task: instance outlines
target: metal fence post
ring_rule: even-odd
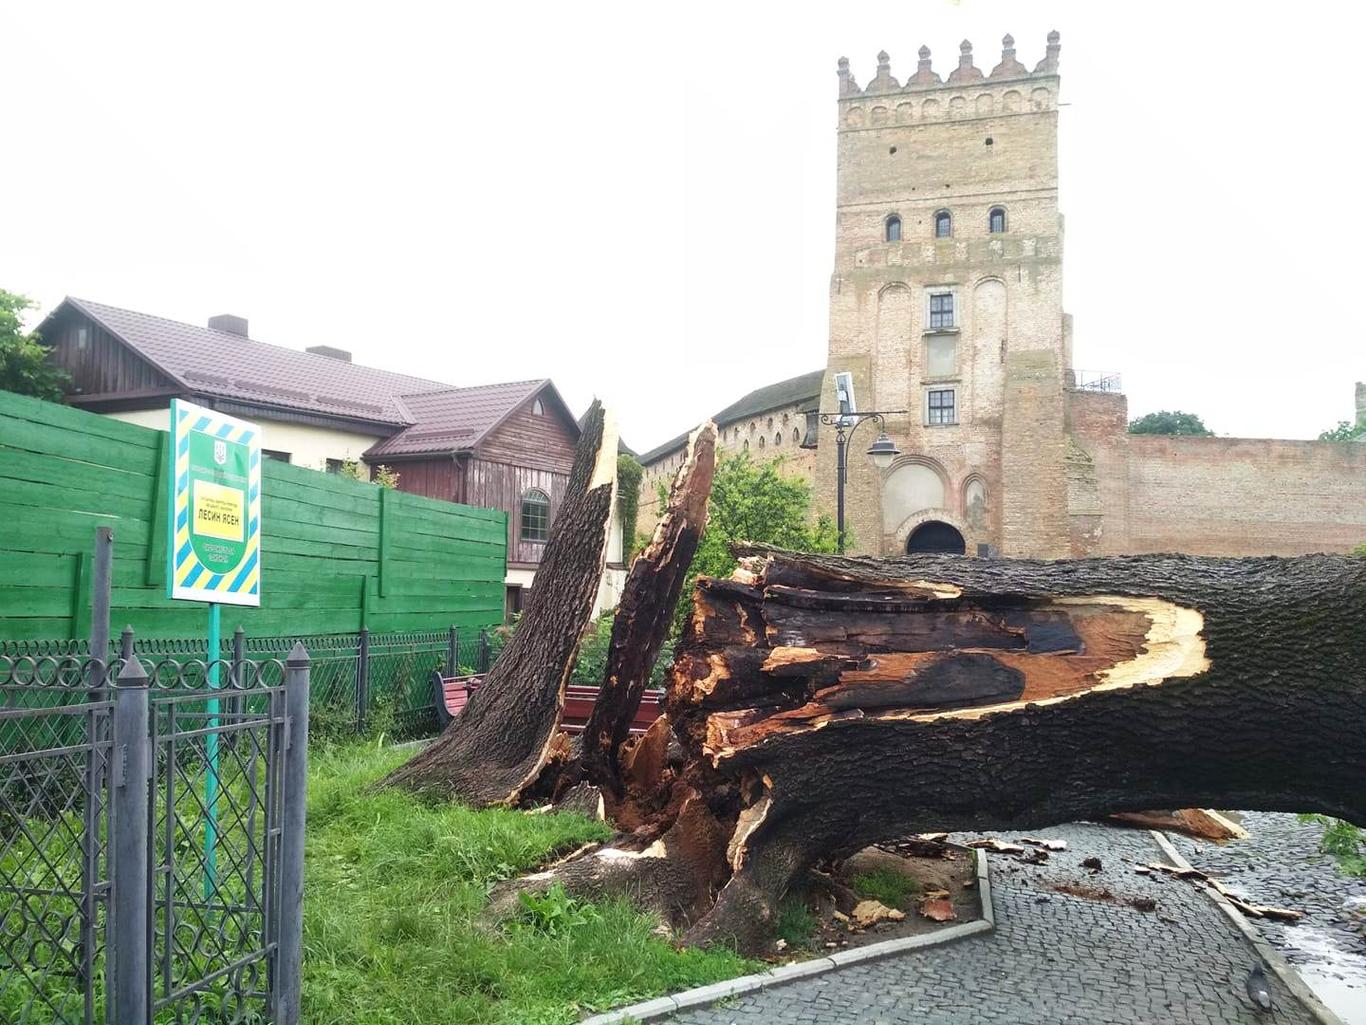
[[[489,672],[491,664],[490,656],[491,656],[489,636],[487,629],[481,628],[479,635],[479,671],[485,674]]]
[[[150,969],[149,855],[151,754],[149,689],[146,673],[137,657],[130,657],[115,682],[111,722],[112,766],[110,824],[112,838],[109,959],[112,963],[112,993],[108,998],[114,1009],[113,1020],[123,1025],[147,1025],[151,1022]]]
[[[126,625],[121,633],[120,644],[120,657],[125,663],[133,658],[134,652],[134,632],[131,625]]]
[[[110,660],[110,621],[113,530],[107,526],[100,526],[96,528],[94,559],[91,589],[91,605],[92,611],[89,640],[89,655],[92,660],[98,660],[98,668],[91,668],[92,674],[106,669]],[[91,679],[90,686],[103,686],[105,681]]]
[[[359,651],[356,682],[356,719],[358,732],[364,731],[369,705],[369,659],[370,633],[368,627],[362,627],[359,636]]]
[[[274,978],[274,1025],[298,1025],[300,1018],[302,922],[307,781],[308,719],[310,679],[310,659],[302,644],[296,643],[286,662],[285,694],[286,740],[282,781],[283,786],[277,962]]]
[[[446,664],[446,677],[452,677],[459,675],[458,646],[458,629],[453,623],[448,630]]]

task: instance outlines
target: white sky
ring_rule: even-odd
[[[323,342],[352,350],[357,361],[462,384],[551,376],[577,413],[595,393],[616,408],[625,440],[640,450],[656,445],[758,385],[824,366],[833,250],[836,58],[847,54],[858,82],[867,83],[882,47],[903,82],[923,41],[947,75],[962,37],[974,40],[978,66],[990,70],[1008,30],[1028,67],[1041,59],[1048,29],[1062,31],[1061,204],[1067,219],[1066,306],[1076,317],[1075,361],[1082,370],[1122,371],[1132,416],[1161,407],[1199,412],[1217,433],[1308,438],[1352,414],[1352,382],[1366,378],[1366,313],[1362,309],[1360,63],[1366,8],[1356,4],[1137,3],[920,0],[894,3],[478,4],[93,4],[0,0],[0,84],[10,136],[0,171],[0,287],[29,294],[50,310],[66,293],[199,324],[220,311],[249,317],[253,338],[301,348]]]

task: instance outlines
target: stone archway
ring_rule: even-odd
[[[907,538],[906,549],[907,554],[932,552],[937,553],[966,554],[966,543],[963,535],[956,527],[939,520],[928,520],[915,528]]]

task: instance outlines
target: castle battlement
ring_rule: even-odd
[[[839,98],[844,108],[840,127],[855,128],[921,120],[941,120],[1051,109],[1056,103],[1060,34],[1055,30],[1048,35],[1045,56],[1031,72],[1016,57],[1013,36],[1005,35],[1000,62],[987,74],[974,65],[971,41],[961,42],[958,66],[944,79],[933,70],[930,48],[921,46],[917,71],[902,85],[891,73],[890,58],[886,51],[879,52],[876,76],[861,89],[850,72],[848,58],[838,60]],[[863,102],[875,98],[882,101],[868,106]]]

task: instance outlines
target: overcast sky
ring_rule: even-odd
[[[1061,205],[1066,217],[1066,308],[1076,316],[1075,360],[1081,369],[1122,372],[1132,415],[1164,407],[1198,412],[1218,434],[1308,438],[1352,414],[1352,382],[1366,377],[1361,234],[1360,48],[1366,17],[1362,4],[1007,2],[931,0],[802,6],[788,3],[222,4],[77,4],[0,0],[0,85],[10,139],[0,169],[0,288],[27,293],[49,310],[67,294],[196,323],[223,311],[248,317],[253,338],[298,348],[323,343],[352,350],[357,361],[462,384],[551,376],[577,413],[595,393],[616,408],[625,441],[641,450],[663,441],[756,386],[825,366],[834,221],[836,58],[847,54],[858,82],[867,83],[882,47],[903,82],[924,42],[946,75],[965,36],[988,71],[1008,31],[1028,67],[1041,59],[1048,29],[1062,31]]]

